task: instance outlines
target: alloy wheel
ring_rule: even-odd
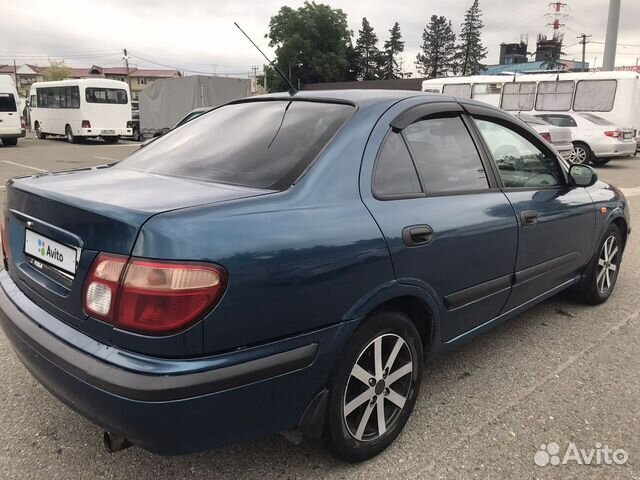
[[[588,157],[587,151],[581,146],[574,146],[574,147],[570,155],[569,160],[572,164],[583,164],[587,163]]]
[[[412,352],[405,340],[396,334],[384,334],[377,337],[363,349],[351,371],[343,399],[343,417],[350,435],[358,441],[371,441],[379,438],[394,425],[403,409],[411,389],[413,368]]]
[[[598,261],[598,270],[596,280],[597,287],[600,293],[603,294],[607,293],[612,287],[617,273],[618,266],[619,250],[616,237],[612,235],[605,240]]]

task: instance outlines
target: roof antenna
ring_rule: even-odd
[[[293,85],[290,80],[283,73],[274,62],[270,60],[265,54],[257,45],[235,21],[234,24],[261,54],[283,79],[287,83],[289,87],[289,95],[295,95],[298,91]]]

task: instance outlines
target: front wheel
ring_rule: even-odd
[[[594,158],[591,150],[589,146],[582,142],[574,142],[573,145],[574,147],[569,157],[570,163],[575,164],[588,164]]]
[[[599,166],[601,166],[609,163],[612,159],[613,158],[598,158],[594,156],[591,161],[594,165]]]
[[[420,336],[415,326],[404,313],[393,311],[382,311],[369,318],[352,336],[338,362],[329,386],[329,398],[323,438],[326,445],[337,457],[350,462],[364,461],[377,455],[389,446],[399,435],[413,410],[420,387],[423,369],[423,351]]]
[[[595,305],[603,303],[607,300],[613,291],[616,283],[621,264],[623,246],[621,233],[619,229],[616,225],[612,224],[608,228],[601,242],[595,255],[587,269],[584,277],[576,292],[577,299],[585,303]]]

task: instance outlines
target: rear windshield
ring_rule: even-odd
[[[13,94],[7,93],[0,93],[0,112],[16,112],[17,110],[15,98]]]
[[[97,103],[120,104],[127,104],[127,93],[125,89],[102,88],[86,88],[85,95],[87,103]]]
[[[283,190],[289,187],[310,164],[348,118],[355,108],[350,105],[300,101],[277,101],[248,102],[224,106],[203,115],[174,130],[136,152],[117,166],[148,172],[215,182],[277,190]]]
[[[599,116],[591,114],[585,113],[580,113],[579,115],[595,124],[602,126],[612,125],[612,122],[609,121]]]

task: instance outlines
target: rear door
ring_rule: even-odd
[[[459,105],[453,102],[442,102],[414,106],[394,119],[387,117],[376,127],[367,148],[361,182],[363,200],[380,226],[390,250],[398,282],[422,287],[437,299],[440,309],[442,340],[448,341],[492,319],[499,313],[509,296],[517,245],[517,226],[513,209],[504,194],[497,188],[491,170],[486,168],[468,126],[468,121]]]
[[[20,114],[18,111],[17,103],[17,99],[14,93],[0,91],[0,134],[19,134],[21,129]]]
[[[568,184],[566,177],[557,157],[533,132],[514,122],[505,114],[474,105],[464,105],[474,118],[474,122],[481,134],[497,168],[498,179],[518,218],[518,252],[515,270],[515,281],[512,293],[505,310],[516,307],[527,301],[572,281],[589,260],[592,252],[595,229],[595,209],[591,198],[586,189],[574,187]]]

